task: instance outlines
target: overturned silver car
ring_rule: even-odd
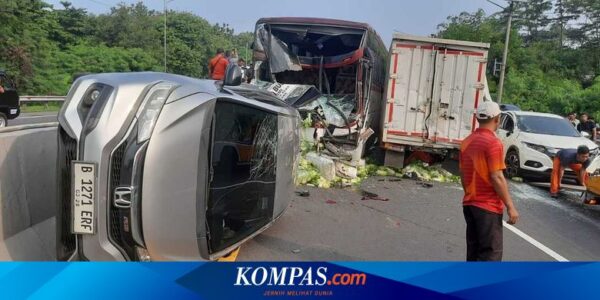
[[[273,223],[285,211],[293,189],[293,177],[298,151],[298,114],[296,110],[271,94],[248,85],[240,85],[239,70],[232,66],[224,83],[161,73],[122,73],[90,75],[79,78],[73,85],[59,115],[57,254],[58,260],[211,260],[223,256]]]

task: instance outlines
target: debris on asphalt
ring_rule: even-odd
[[[432,188],[434,185],[432,183],[424,182],[417,182],[417,185],[419,185],[426,188]]]
[[[319,171],[316,167],[303,157],[301,157],[299,161],[298,169],[296,179],[296,183],[299,185],[310,185],[322,188],[329,188],[331,184],[329,183],[331,182],[322,177]]]
[[[329,204],[337,204],[337,202],[333,200],[327,200],[326,203]]]
[[[512,180],[516,182],[523,182],[523,178],[519,177],[512,177]]]
[[[296,254],[301,252],[301,250],[299,249],[293,249],[292,252]]]
[[[297,195],[301,197],[308,197],[310,196],[310,192],[306,190],[300,190],[295,192],[296,194]]]
[[[412,163],[403,169],[404,177],[412,179],[419,179],[425,181],[443,182],[456,183],[460,183],[460,177],[453,174],[442,168],[438,165],[430,166],[429,164],[418,161]]]
[[[345,163],[341,161],[335,161],[335,173],[342,178],[353,179],[358,177],[358,168]]]
[[[398,182],[405,178],[429,182],[460,183],[460,177],[452,174],[438,165],[431,166],[426,163],[418,161],[407,166],[403,169],[399,169],[367,163],[362,166],[356,167],[351,166],[332,157],[328,157],[314,152],[314,148],[310,148],[300,159],[296,182],[299,185],[305,185],[326,188],[334,187],[341,188],[360,185],[362,181],[370,177],[376,176],[383,177],[377,180],[382,181]],[[310,147],[302,146],[303,152]],[[303,141],[302,145],[307,145]]]
[[[380,197],[379,195],[374,193],[362,190],[361,192],[362,198],[360,199],[364,201],[366,200],[385,201],[389,201],[389,199],[387,198]]]
[[[318,169],[319,172],[322,177],[329,181],[333,180],[336,176],[336,165],[333,159],[323,156],[321,156],[315,152],[309,152],[306,156],[306,160]]]

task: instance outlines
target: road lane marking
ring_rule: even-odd
[[[567,262],[570,260],[568,260],[559,254],[554,251],[533,238],[515,227],[511,225],[510,225],[505,221],[503,221],[503,226],[514,233],[522,238],[534,246],[550,256],[556,260],[560,262]]]

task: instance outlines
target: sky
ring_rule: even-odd
[[[455,15],[463,11],[473,12],[482,7],[488,15],[501,9],[485,0],[252,0],[231,0],[227,1],[219,0],[168,0],[168,9],[191,12],[204,18],[213,23],[228,23],[236,32],[253,31],[256,20],[262,17],[321,17],[363,22],[370,24],[386,42],[390,42],[394,32],[399,32],[427,36],[436,32],[437,25],[445,21],[449,15]],[[121,2],[132,4],[140,0],[69,0],[75,7],[84,8],[95,14],[108,12],[110,7]],[[152,9],[163,10],[163,0],[143,0],[145,4]],[[61,8],[60,0],[45,0],[56,8]],[[494,0],[498,4],[505,5],[505,0]]]

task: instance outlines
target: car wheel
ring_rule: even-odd
[[[7,125],[7,118],[5,114],[1,113],[0,114],[0,128],[8,126]]]
[[[506,168],[505,173],[506,177],[510,179],[510,178],[517,177],[520,175],[520,160],[518,152],[515,150],[510,150],[507,154],[505,160]]]

